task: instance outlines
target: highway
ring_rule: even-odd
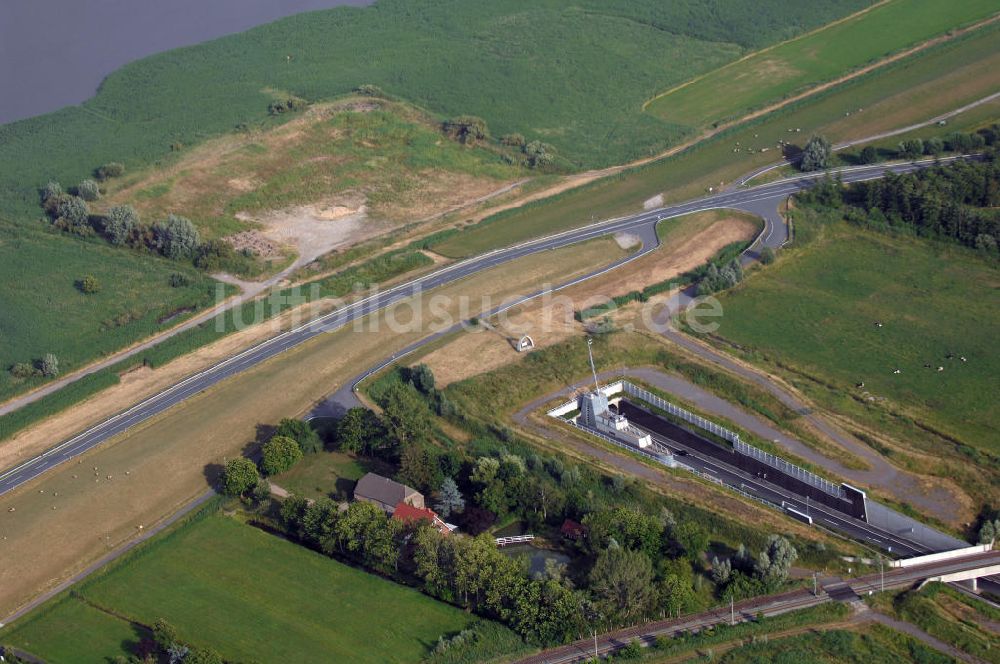
[[[813,186],[824,174],[809,174],[736,191],[721,192],[676,205],[645,211],[639,214],[604,221],[497,250],[457,262],[420,277],[360,300],[258,344],[186,379],[71,438],[56,445],[44,453],[0,474],[0,494],[8,492],[38,477],[50,469],[75,457],[217,384],[324,333],[334,331],[355,320],[381,310],[394,303],[522,257],[571,245],[617,232],[628,232],[639,236],[643,242],[642,249],[610,266],[596,270],[570,282],[576,283],[606,272],[653,250],[657,245],[655,226],[661,220],[705,210],[724,208],[740,209],[765,216],[765,228],[747,254],[753,259],[764,246],[778,248],[788,240],[787,229],[776,213],[777,205],[788,196]],[[845,183],[880,178],[887,169],[900,174],[955,159],[925,160],[904,164],[855,167],[834,171]],[[540,291],[517,300],[522,301],[541,295]]]
[[[520,664],[566,664],[585,661],[594,657],[596,651],[601,656],[614,652],[634,639],[650,645],[657,637],[667,637],[716,625],[755,620],[758,615],[769,617],[834,601],[856,602],[861,595],[876,591],[884,584],[885,589],[899,589],[914,585],[925,579],[954,572],[971,570],[1000,563],[1000,551],[990,552],[916,567],[885,570],[884,576],[878,573],[847,580],[834,580],[821,586],[818,595],[802,589],[775,595],[736,602],[733,606],[720,606],[700,614],[653,622],[600,635],[595,638],[585,638],[567,645],[550,649],[520,660]]]

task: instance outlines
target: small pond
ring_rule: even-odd
[[[552,559],[562,563],[569,563],[570,557],[566,554],[555,551],[545,549],[537,548],[528,543],[505,546],[500,549],[504,554],[512,557],[521,556],[527,556],[529,559],[529,573],[533,575],[537,573],[540,574],[544,572],[547,559]]]

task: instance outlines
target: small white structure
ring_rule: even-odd
[[[651,446],[652,442],[649,435],[630,425],[626,417],[610,410],[608,396],[602,391],[598,382],[592,356],[591,345],[592,340],[588,339],[588,350],[595,383],[595,391],[583,394],[579,399],[579,422],[583,425],[621,441],[641,449]]]
[[[535,343],[532,338],[528,335],[524,335],[518,340],[516,347],[517,352],[524,352],[531,349],[535,348]]]

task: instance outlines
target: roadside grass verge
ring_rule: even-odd
[[[862,14],[761,52],[721,68],[659,96],[647,106],[647,111],[666,120],[692,126],[703,126],[737,118],[744,113],[816,84],[834,79],[838,76],[948,31],[989,17],[997,11],[996,3],[986,0],[973,0],[954,7],[931,0],[895,0],[873,8]]]
[[[80,660],[58,656],[68,647],[75,632],[87,626],[72,622],[81,611],[94,623],[95,606],[147,626],[162,617],[175,626],[182,640],[218,650],[227,660],[299,661],[346,660],[361,662],[412,662],[425,656],[439,636],[459,632],[476,620],[464,612],[413,590],[348,566],[214,512],[198,518],[151,543],[80,585],[75,592],[89,607],[72,597],[61,600],[52,611],[44,611],[10,627],[5,640],[54,662]],[[135,638],[133,627],[124,621],[112,622],[99,613],[98,630],[88,635],[94,651],[121,655],[123,642]]]

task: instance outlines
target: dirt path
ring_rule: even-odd
[[[871,609],[866,606],[866,610],[862,614],[866,620],[878,623],[907,635],[938,651],[942,652],[956,659],[973,664],[987,664],[982,660],[972,656],[932,636],[915,625],[911,623],[899,620],[883,613]]]

